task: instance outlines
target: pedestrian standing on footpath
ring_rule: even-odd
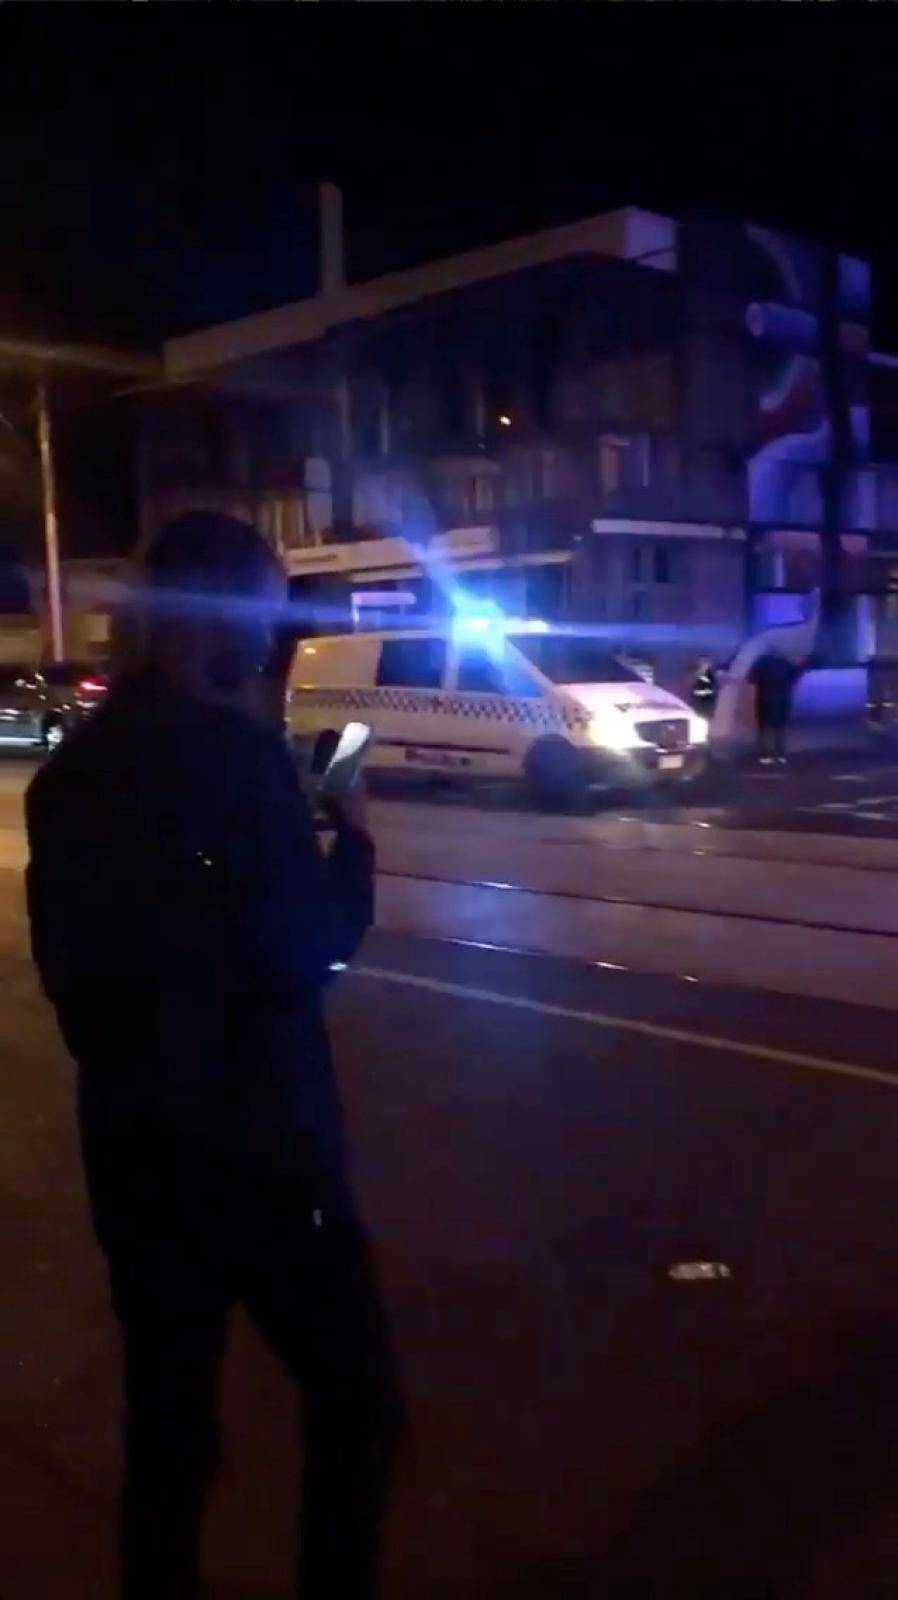
[[[766,651],[755,662],[749,675],[755,691],[755,709],[759,760],[763,764],[784,764],[786,760],[786,735],[790,719],[795,685],[801,670],[793,661],[774,651]]]
[[[322,857],[282,732],[251,713],[253,682],[266,668],[286,599],[284,575],[265,541],[249,525],[212,513],[194,513],[171,524],[144,560],[142,663],[37,774],[28,792],[28,897],[34,957],[78,1071],[78,1110],[88,1188],[124,1342],[127,1458],[120,1537],[124,1600],[191,1600],[200,1593],[196,1557],[204,1487],[217,1456],[216,1387],[229,1309],[240,1300],[298,1382],[303,1397],[305,1454],[299,1592],[307,1600],[368,1600],[375,1595],[380,1533],[400,1416],[394,1371],[365,1241],[347,1181],[342,1115],[320,1002],[334,967],[351,959],[372,919],[374,854],[360,798],[340,800],[331,854]]]

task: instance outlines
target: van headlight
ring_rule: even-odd
[[[623,751],[632,749],[637,742],[634,732],[627,719],[618,713],[609,713],[601,716],[593,716],[589,721],[588,733],[591,743],[599,747],[613,751]]]
[[[689,732],[690,744],[702,744],[707,743],[709,734],[709,727],[708,722],[703,718],[690,718]]]

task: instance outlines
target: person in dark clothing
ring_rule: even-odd
[[[794,689],[800,670],[794,662],[774,651],[766,651],[757,659],[751,670],[750,677],[755,689],[755,708],[759,758],[763,764],[782,763],[786,760],[785,738],[791,712]]]
[[[697,713],[703,716],[709,721],[712,717],[718,694],[717,672],[712,662],[706,658],[699,662],[691,689],[691,699],[693,707]]]
[[[337,966],[351,959],[372,919],[374,854],[359,800],[343,802],[329,856],[322,856],[282,733],[250,710],[285,599],[284,580],[268,546],[249,526],[214,514],[194,513],[171,525],[146,557],[144,662],[36,775],[27,794],[28,898],[34,959],[78,1071],[78,1111],[88,1188],[124,1340],[127,1455],[121,1533],[122,1588],[126,1600],[186,1600],[198,1594],[197,1549],[204,1486],[217,1458],[216,1387],[228,1312],[240,1300],[302,1387],[305,1442],[300,1591],[308,1600],[375,1595],[379,1536],[401,1415],[393,1364],[364,1237],[347,1179],[343,1119],[322,1012],[322,993]]]

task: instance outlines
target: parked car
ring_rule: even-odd
[[[66,662],[43,666],[20,662],[0,664],[0,746],[54,748],[75,725],[94,710],[108,690],[108,677],[104,671],[89,663]]]

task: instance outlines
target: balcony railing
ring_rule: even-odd
[[[178,490],[244,494],[269,490],[300,489],[304,486],[305,462],[303,458],[287,457],[255,461],[247,471],[227,461],[216,467],[197,458],[183,457],[168,453],[163,456],[151,457],[144,468],[150,491],[163,493]]]

